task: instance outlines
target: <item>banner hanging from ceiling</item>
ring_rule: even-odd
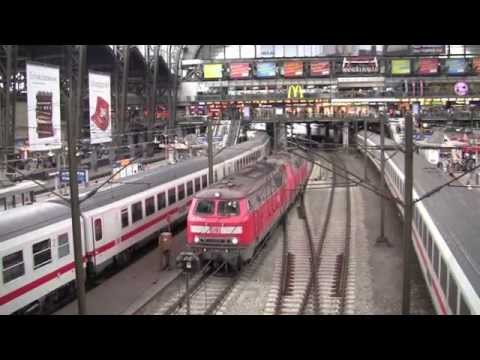
[[[288,62],[284,64],[284,76],[285,78],[303,76],[303,62],[299,62],[295,61],[296,62]]]
[[[448,75],[465,74],[466,70],[466,66],[467,64],[465,59],[447,59],[445,64],[448,70]]]
[[[439,70],[438,68],[439,66],[439,60],[435,58],[425,58],[420,60],[418,64],[418,68],[417,73],[421,75],[424,75],[437,74]]]
[[[276,75],[276,64],[272,62],[267,62],[269,63],[257,63],[257,65],[256,76],[260,78],[275,77]]]
[[[54,66],[27,63],[26,67],[27,77],[27,95],[28,117],[28,130],[29,146],[31,151],[44,151],[61,148],[61,123],[60,100],[60,77],[59,68]]]
[[[248,63],[231,63],[230,66],[230,78],[233,79],[241,79],[248,78],[250,74],[250,64]]]
[[[103,143],[112,141],[111,132],[111,75],[89,72],[89,104],[90,126],[90,140],[91,144]]]

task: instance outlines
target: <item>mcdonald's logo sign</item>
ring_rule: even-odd
[[[288,99],[294,98],[298,98],[303,99],[304,97],[303,89],[301,85],[290,85],[288,89]]]

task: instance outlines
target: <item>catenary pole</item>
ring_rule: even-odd
[[[82,239],[81,237],[80,208],[77,175],[78,159],[76,155],[77,151],[77,147],[76,143],[77,137],[75,122],[80,122],[82,118],[82,112],[78,105],[81,105],[81,100],[83,84],[83,68],[85,63],[86,45],[79,45],[79,70],[77,84],[76,101],[74,101],[72,94],[69,99],[70,105],[70,114],[67,122],[68,144],[69,175],[70,191],[70,198],[74,252],[76,280],[78,307],[78,315],[86,315],[85,282],[85,274],[83,264]]]
[[[385,183],[385,116],[382,112],[380,115],[380,149],[381,159],[380,157],[381,164],[380,187],[380,192],[384,193],[386,188]],[[377,244],[381,243],[388,242],[385,236],[385,198],[380,196],[380,234],[376,242]]]
[[[413,122],[411,114],[407,114],[405,118],[405,167],[404,171],[405,177],[404,200],[404,230],[403,234],[404,238],[403,255],[403,283],[402,306],[402,314],[407,315],[410,313],[410,277],[412,237],[412,232],[413,190]]]
[[[209,185],[213,184],[214,183],[213,174],[213,136],[212,121],[214,121],[210,118],[207,118],[207,132],[208,154],[208,172],[209,182],[208,180]]]

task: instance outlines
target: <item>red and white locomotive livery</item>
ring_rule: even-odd
[[[203,261],[211,260],[222,263],[226,262],[238,270],[247,261],[251,259],[257,247],[278,222],[293,202],[308,179],[311,169],[311,163],[289,153],[279,153],[264,161],[260,161],[243,169],[237,174],[196,194],[192,202],[187,219],[187,243],[192,250],[198,253]]]
[[[206,157],[196,157],[171,166],[162,166],[147,173],[139,174],[129,179],[130,184],[123,184],[101,191],[81,204],[81,225],[83,257],[88,276],[93,277],[113,262],[125,263],[132,251],[150,239],[155,239],[161,229],[186,217],[188,207],[194,194],[208,187],[208,162]],[[75,285],[75,277],[70,210],[63,202],[47,201],[4,211],[0,219],[0,314],[22,313],[52,308],[52,303],[57,303],[68,293],[72,293]],[[269,151],[269,139],[267,135],[259,133],[252,140],[226,148],[214,157],[214,181],[220,180],[264,157]]]

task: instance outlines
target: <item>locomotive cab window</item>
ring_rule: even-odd
[[[34,269],[37,269],[46,265],[50,263],[51,261],[51,241],[50,239],[46,239],[33,245],[32,248],[34,264]]]
[[[146,216],[148,216],[152,215],[155,211],[155,204],[154,197],[150,197],[145,200]]]
[[[64,234],[59,235],[57,241],[57,247],[58,257],[59,259],[70,254],[69,244],[68,233],[64,233]]]
[[[142,219],[143,218],[143,214],[142,203],[140,202],[138,202],[132,205],[132,223],[134,223]]]
[[[187,196],[191,196],[193,193],[193,183],[192,181],[188,181],[187,184]]]
[[[24,275],[25,274],[25,270],[23,257],[23,253],[21,250],[8,255],[7,255],[2,258],[2,267],[3,283],[5,284],[11,281]]]
[[[94,226],[95,240],[98,241],[102,240],[103,236],[102,226],[102,222],[101,219],[95,219],[94,224]]]
[[[210,215],[214,214],[214,202],[210,200],[200,200],[197,205],[196,209],[196,213],[199,214],[206,215]]]
[[[239,202],[236,200],[229,200],[225,201],[220,201],[218,205],[218,211],[219,215],[228,216],[240,215],[239,214]]]

